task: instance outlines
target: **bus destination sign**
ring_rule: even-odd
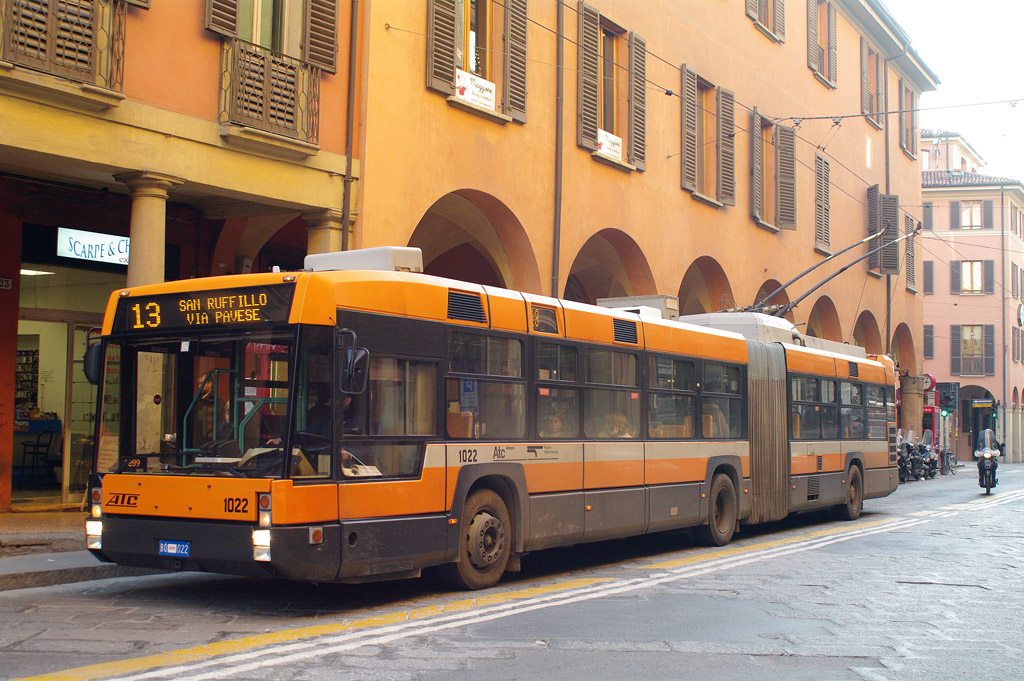
[[[129,297],[119,299],[112,332],[128,333],[163,330],[207,330],[242,325],[287,322],[295,285],[278,285]]]

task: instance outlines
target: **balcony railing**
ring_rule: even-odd
[[[984,358],[975,356],[963,356],[961,359],[961,376],[985,376],[984,365]]]
[[[122,86],[126,6],[123,0],[0,0],[0,35],[3,59],[22,67],[79,82],[119,91]]]
[[[222,123],[233,123],[315,144],[318,140],[319,96],[320,68],[297,59],[239,39],[224,40],[221,74],[221,106],[220,119]]]

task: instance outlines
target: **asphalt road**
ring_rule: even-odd
[[[1024,676],[1024,579],[1024,465],[1002,465],[999,486],[986,498],[970,464],[957,475],[903,485],[891,498],[867,501],[860,521],[840,523],[821,513],[745,530],[725,549],[697,548],[684,532],[542,552],[523,559],[523,570],[487,592],[449,593],[433,578],[364,585],[308,585],[191,574],[130,577],[0,593],[0,678],[247,679],[415,680],[544,679],[867,679],[871,680],[1014,679]]]

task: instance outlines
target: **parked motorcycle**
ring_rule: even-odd
[[[918,445],[919,454],[923,457],[923,463],[924,479],[934,478],[938,474],[939,464],[939,458],[934,445],[934,438],[931,430],[925,430]]]
[[[909,482],[912,478],[912,460],[916,449],[913,444],[913,432],[911,431],[904,436],[900,435],[898,447],[898,463],[899,483]]]
[[[1003,446],[996,439],[994,432],[990,429],[986,429],[981,433],[976,446],[974,455],[978,462],[979,480],[979,486],[985,488],[985,493],[990,495],[990,490],[997,485],[996,471],[998,466],[998,457],[1002,454]]]

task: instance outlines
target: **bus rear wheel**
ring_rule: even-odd
[[[697,528],[697,534],[702,543],[712,546],[724,546],[730,542],[735,531],[738,514],[736,491],[732,480],[728,475],[720,473],[715,475],[712,481],[709,497],[708,523]]]
[[[839,519],[852,521],[858,519],[862,511],[864,494],[863,482],[860,470],[857,466],[851,466],[848,475],[848,483],[846,491],[846,502],[834,507],[835,514]]]
[[[488,588],[496,584],[504,573],[510,557],[512,536],[508,511],[502,498],[494,491],[487,489],[475,492],[467,499],[462,516],[459,546],[459,561],[442,565],[442,575],[447,583],[456,588],[475,590]]]

